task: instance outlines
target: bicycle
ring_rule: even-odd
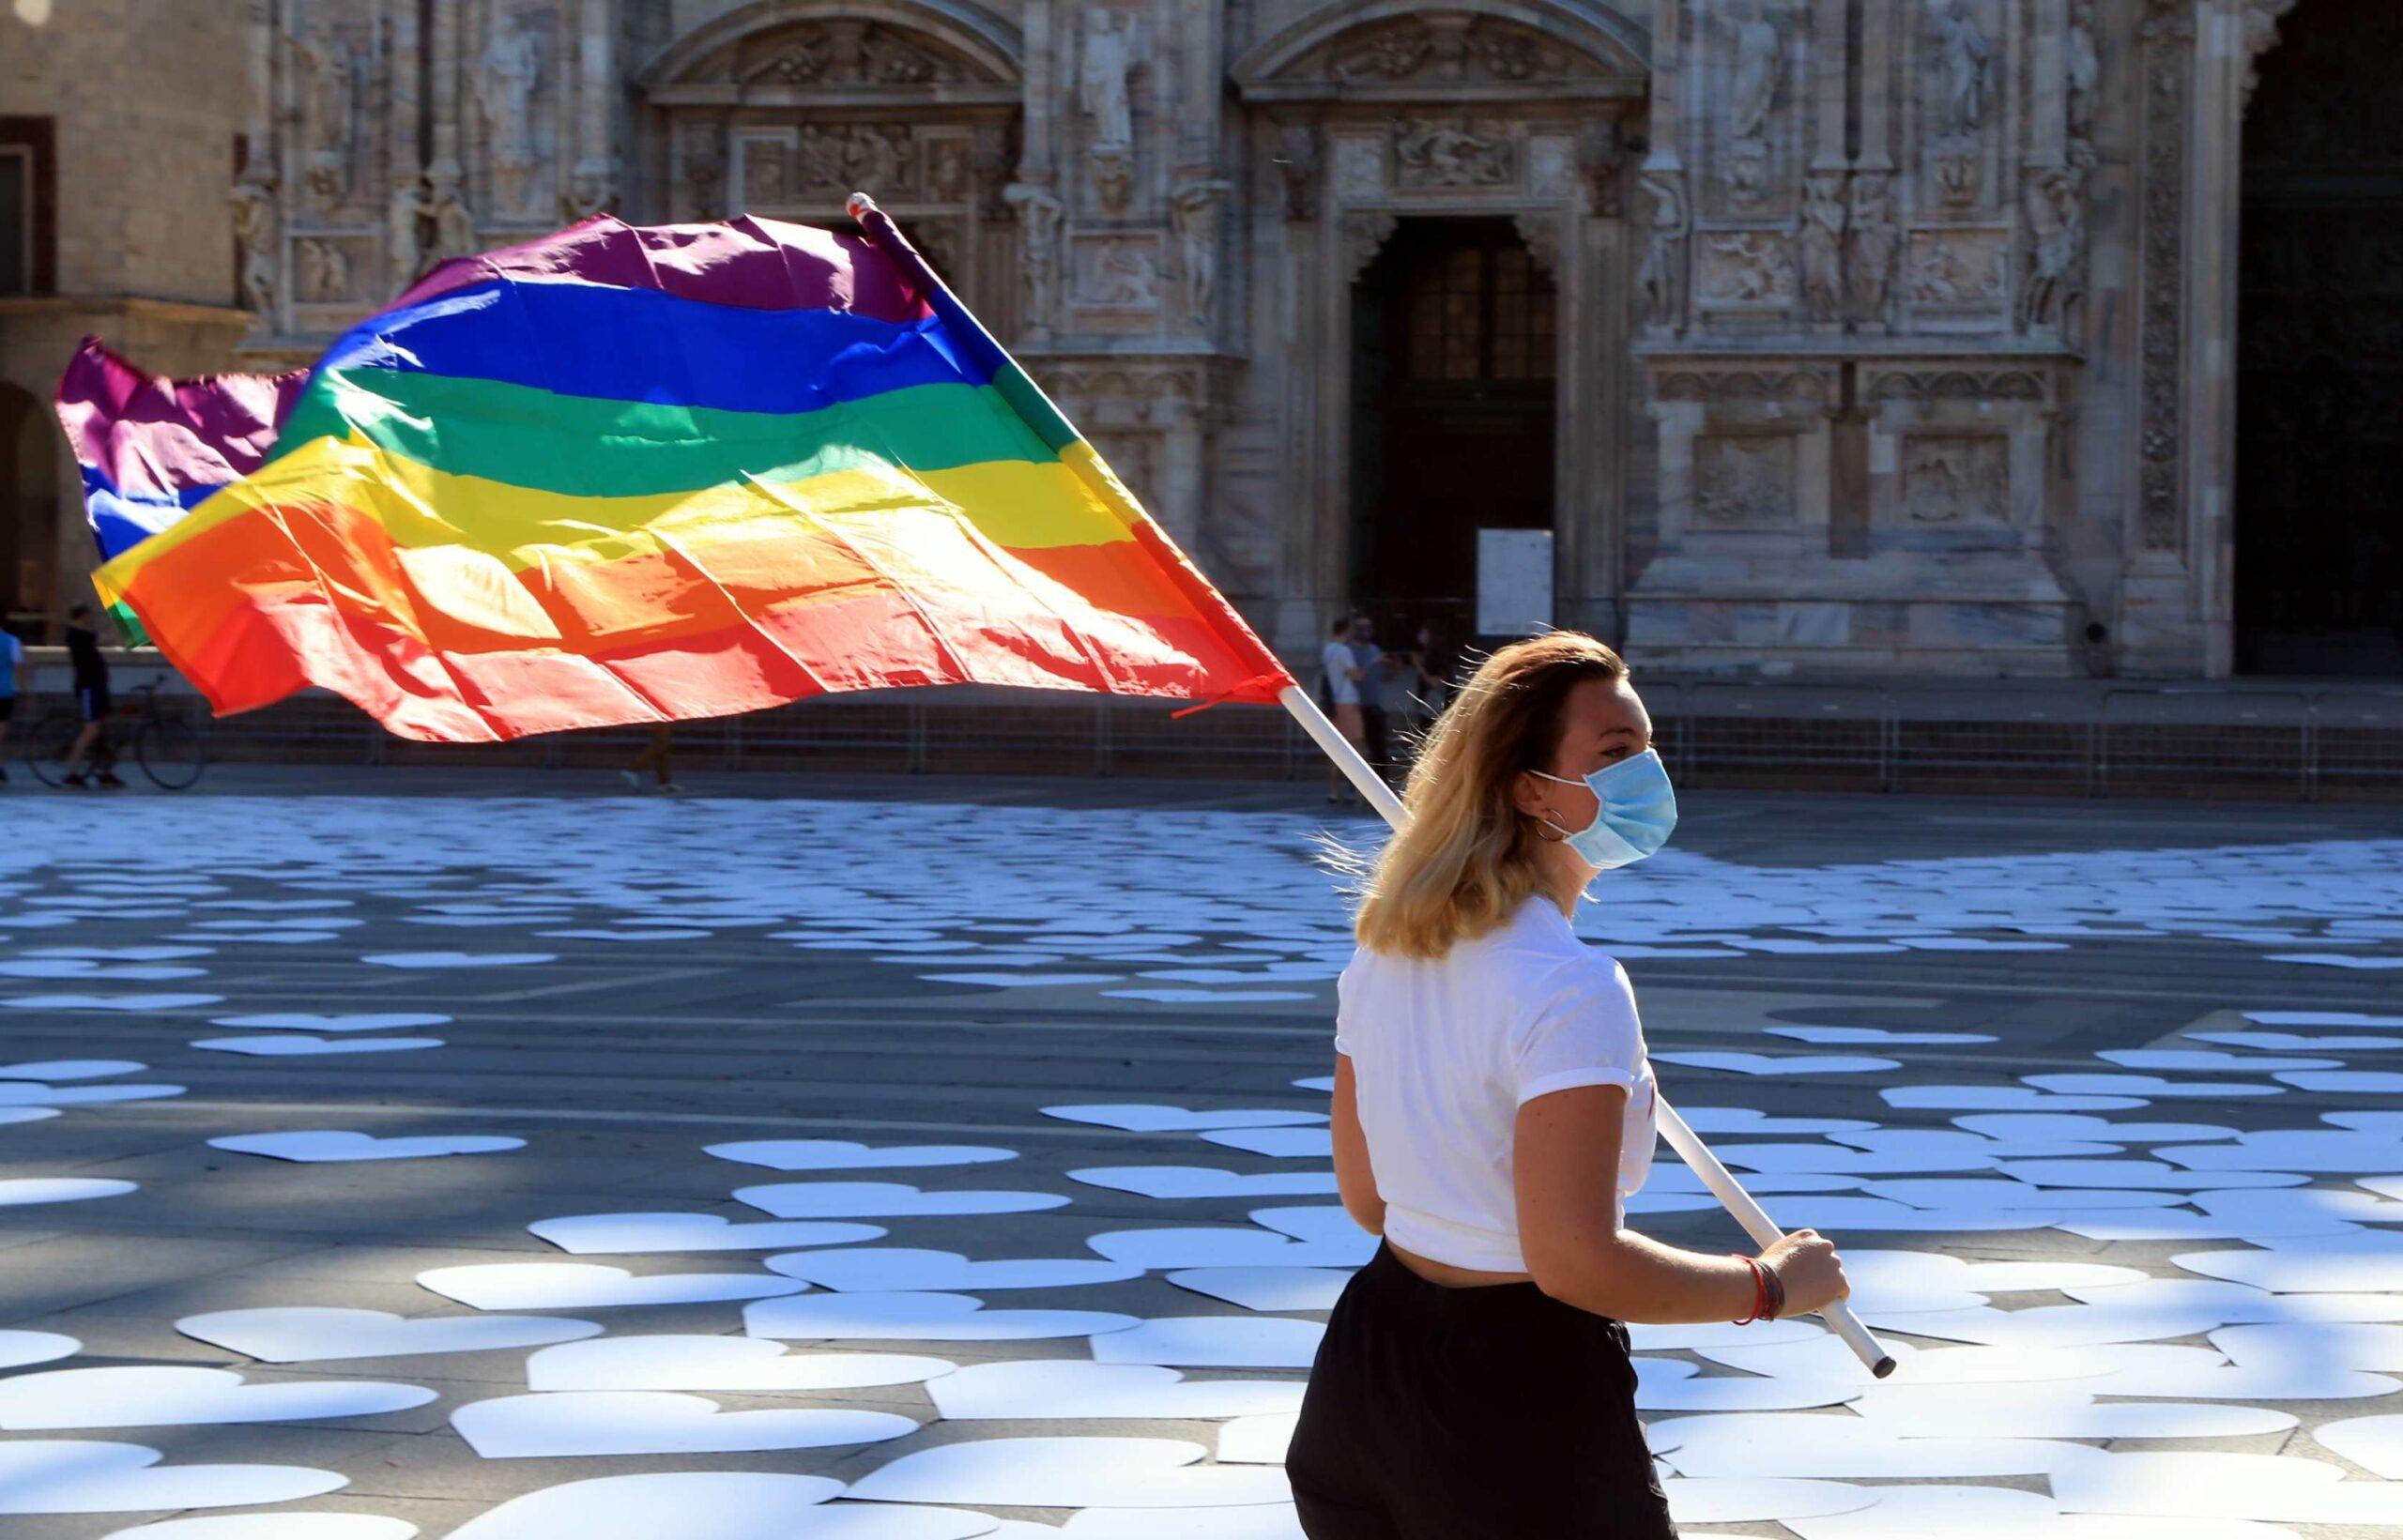
[[[185,790],[198,782],[207,761],[205,721],[159,706],[159,681],[132,688],[126,703],[116,706],[86,760],[86,772],[111,770],[119,757],[117,733],[131,742],[134,758],[146,777],[161,790]],[[84,724],[77,712],[55,709],[38,720],[30,733],[23,759],[29,771],[44,785],[65,785],[68,758]]]

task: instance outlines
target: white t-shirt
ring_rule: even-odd
[[[1329,689],[1329,698],[1334,705],[1361,705],[1359,681],[1353,679],[1351,671],[1358,665],[1350,646],[1339,640],[1328,642],[1323,650],[1322,661]]]
[[[1650,1169],[1655,1144],[1655,1084],[1630,985],[1616,960],[1579,940],[1554,900],[1538,892],[1495,932],[1454,945],[1441,959],[1416,959],[1358,949],[1339,981],[1337,1050],[1351,1059],[1361,1121],[1391,1242],[1415,1255],[1465,1269],[1523,1273],[1513,1179],[1516,1115],[1521,1105],[1553,1091],[1610,1084],[1629,1090],[1615,1189],[1620,1200],[1641,1188]]]

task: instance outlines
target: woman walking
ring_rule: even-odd
[[[1651,742],[1651,724],[1617,654],[1590,636],[1560,632],[1502,648],[1485,662],[1435,726],[1404,791],[1412,817],[1378,859],[1355,922],[1359,947],[1339,983],[1332,1142],[1344,1207],[1385,1243],[1339,1298],[1316,1361],[1287,1461],[1302,1526],[1311,1540],[1652,1540],[1676,1534],[1636,1415],[1626,1322],[1749,1321],[1815,1310],[1848,1291],[1833,1245],[1806,1228],[1755,1257],[1683,1252],[1622,1227],[1624,1198],[1645,1181],[1654,1149],[1654,1084],[1634,1000],[1622,968],[1575,937],[1569,917],[1596,875],[1652,854],[1675,825],[1675,799]]]

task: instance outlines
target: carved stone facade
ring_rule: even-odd
[[[2236,221],[2242,110],[2261,52],[2312,19],[2313,0],[255,0],[232,1],[250,68],[210,282],[252,318],[246,364],[301,359],[440,258],[523,238],[601,209],[646,221],[758,215],[838,225],[847,191],[869,189],[1277,644],[1305,657],[1339,606],[1401,601],[1357,587],[1364,456],[1379,452],[1360,361],[1377,347],[1361,297],[1396,245],[1442,222],[1515,232],[1545,282],[1555,619],[1622,640],[1649,667],[1955,672],[2223,674],[2230,669]]]

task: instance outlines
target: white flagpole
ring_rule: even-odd
[[[1783,1233],[1662,1096],[1656,1104],[1656,1122],[1660,1133],[1685,1164],[1704,1182],[1755,1243],[1765,1249],[1780,1239]],[[1279,701],[1372,807],[1397,829],[1407,819],[1405,805],[1299,685],[1289,685],[1279,693]],[[1896,1365],[1844,1302],[1837,1301],[1818,1313],[1878,1380],[1890,1376]]]

